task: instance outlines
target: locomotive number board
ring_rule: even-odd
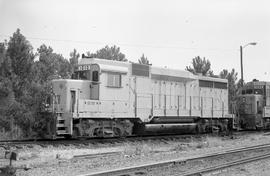
[[[81,66],[78,66],[78,70],[81,71],[86,70],[90,70],[91,69],[91,65],[85,65]]]
[[[262,85],[254,85],[254,89],[263,89],[265,87]]]

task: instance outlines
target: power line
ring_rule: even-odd
[[[56,39],[50,38],[45,38],[31,37],[25,36],[27,39],[43,41],[59,42],[70,43],[78,43],[96,45],[110,45],[108,44],[114,45],[118,45],[128,47],[135,47],[139,48],[143,47],[152,48],[158,48],[163,49],[161,48],[168,49],[174,49],[193,50],[205,50],[222,51],[226,51],[228,52],[239,51],[234,49],[215,48],[202,48],[190,47],[186,47],[174,45],[158,45],[140,44],[121,43],[114,43],[96,42],[85,41],[73,40]],[[0,35],[0,36],[5,37],[10,37],[12,36],[1,34]]]

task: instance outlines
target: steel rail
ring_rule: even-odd
[[[77,155],[74,155],[73,158],[88,158],[86,159],[93,158],[101,157],[99,158],[103,157],[114,156],[118,154],[120,154],[120,152],[106,152],[102,153],[90,154]]]
[[[221,170],[227,168],[239,165],[244,164],[261,160],[265,159],[270,158],[270,153],[268,154],[260,155],[246,158],[237,160],[235,161],[229,162],[219,165],[213,166],[203,169],[191,172],[187,172],[182,174],[175,174],[175,176],[192,176],[204,173],[209,173],[217,170]]]
[[[225,150],[226,151],[216,152],[212,153],[198,156],[186,158],[175,159],[158,162],[147,164],[140,165],[136,166],[127,167],[109,170],[107,171],[101,171],[87,174],[81,175],[78,176],[97,176],[120,175],[126,173],[131,173],[142,170],[147,170],[147,169],[160,167],[171,166],[192,161],[197,160],[214,157],[231,154],[249,151],[260,149],[270,148],[270,144],[260,144],[262,145],[257,145],[253,146],[243,147],[235,149]],[[201,173],[204,170],[200,170]]]
[[[55,139],[33,139],[13,140],[0,140],[0,148],[1,146],[10,145],[18,145],[39,144],[44,145],[48,144],[49,145],[53,144],[70,143],[70,144],[74,143],[78,144],[83,143],[104,143],[119,142],[123,142],[121,141],[127,142],[152,140],[169,139],[167,140],[174,139],[180,139],[195,138],[199,138],[207,136],[211,136],[213,134],[160,134],[158,135],[154,135],[134,136],[130,136],[123,138],[114,137],[108,138],[87,138],[67,139],[63,138]],[[239,135],[243,134],[243,133],[236,132],[232,135]]]
[[[86,138],[82,140],[78,139],[64,139],[50,140],[52,139],[44,140],[46,139],[38,140],[14,140],[0,141],[0,147],[4,147],[4,148],[13,146],[26,145],[39,145],[43,146],[48,145],[66,145],[87,144],[92,144],[100,143],[104,144],[109,143],[133,142],[141,141],[154,140],[158,140],[167,139],[165,140],[179,139],[196,138],[206,136],[204,135],[177,135],[172,135],[166,134],[168,135],[163,135],[155,136],[157,135],[145,136],[132,136],[124,138],[94,138],[88,139]]]

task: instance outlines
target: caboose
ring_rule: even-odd
[[[152,66],[134,63],[83,57],[80,61],[78,66],[78,70],[73,74],[72,79],[58,79],[52,81],[53,89],[53,97],[54,101],[51,105],[55,120],[55,136],[80,137],[96,137],[119,136],[126,136],[152,134],[167,133],[191,133],[196,132],[200,133],[212,131],[212,130],[225,131],[232,128],[232,117],[228,112],[228,84],[226,79],[207,77],[199,75],[195,75],[187,71],[156,67]]]
[[[253,80],[255,81],[249,82],[246,84],[239,90],[237,98],[237,110],[236,108],[237,115],[238,125],[241,129],[248,130],[265,129],[269,129],[270,127],[270,82],[268,82]]]

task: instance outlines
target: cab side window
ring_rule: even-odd
[[[120,88],[121,86],[121,74],[115,73],[108,73],[108,75],[107,86],[110,87]]]

